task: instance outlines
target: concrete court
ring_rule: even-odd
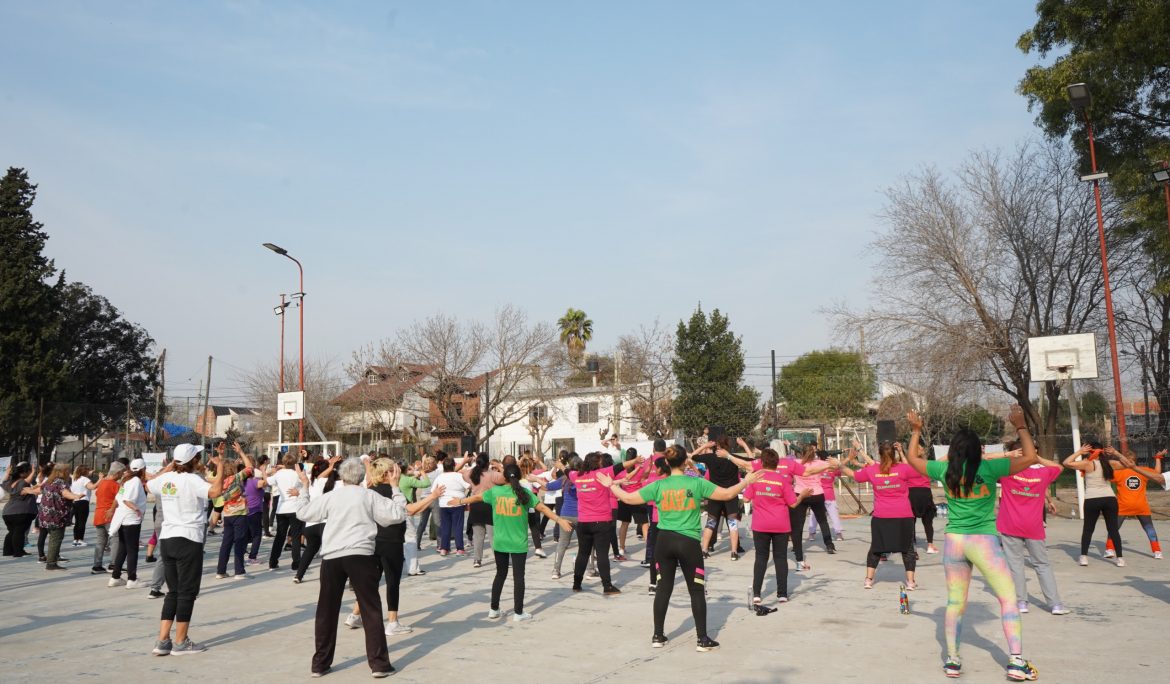
[[[898,581],[903,570],[896,557],[879,569],[877,587],[867,592],[861,582],[868,537],[868,519],[845,520],[846,539],[835,556],[826,555],[819,541],[809,546],[810,574],[790,574],[792,601],[767,617],[757,617],[746,608],[754,552],[732,563],[723,543],[708,564],[710,581],[709,624],[721,650],[697,654],[686,595],[680,580],[667,618],[668,646],[660,651],[649,648],[652,624],[646,572],[634,562],[621,563],[615,578],[625,593],[609,599],[600,595],[599,580],[586,580],[586,593],[572,594],[570,579],[550,580],[552,561],[528,557],[527,608],[536,618],[528,624],[485,620],[492,566],[473,571],[470,559],[439,558],[428,541],[422,556],[427,575],[404,579],[402,619],[416,631],[388,640],[399,682],[512,681],[537,678],[568,682],[634,681],[645,682],[902,682],[941,681],[942,613],[946,599],[940,555],[921,555],[918,591],[911,593],[912,616],[898,614]],[[205,655],[151,657],[161,601],[146,599],[146,589],[106,588],[106,576],[89,575],[93,548],[63,548],[72,570],[49,573],[32,557],[0,560],[0,682],[26,682],[38,679],[137,682],[182,681],[200,677],[231,681],[281,682],[308,678],[317,587],[315,566],[302,585],[293,585],[290,572],[260,570],[247,582],[213,579],[219,536],[209,542],[202,593],[195,607],[192,636],[210,647]],[[1170,614],[1170,561],[1154,561],[1138,524],[1123,527],[1129,566],[1123,569],[1101,560],[1099,543],[1088,568],[1075,565],[1080,521],[1060,519],[1049,524],[1050,549],[1064,601],[1074,613],[1056,618],[1037,606],[1024,617],[1025,653],[1048,682],[1159,681],[1165,676],[1170,657],[1160,645]],[[1004,682],[1005,644],[998,620],[998,603],[976,576],[964,628],[964,681]],[[368,681],[361,633],[341,627],[334,669],[326,681]],[[1033,604],[1042,602],[1034,575],[1029,570]],[[510,582],[501,605],[511,607]],[[775,595],[771,578],[765,586],[765,597]],[[142,564],[144,578],[153,566]]]

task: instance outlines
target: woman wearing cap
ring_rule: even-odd
[[[130,463],[129,472],[124,478],[115,499],[116,507],[110,526],[110,533],[118,536],[119,544],[112,575],[107,586],[112,587],[123,585],[129,590],[137,587],[137,570],[141,525],[147,500],[146,491],[144,486],[145,464],[144,459],[135,459]],[[120,579],[124,562],[127,567],[127,580]]]
[[[296,487],[280,492],[282,498],[287,494],[295,507],[298,519],[309,524],[329,520],[323,531],[321,551],[320,588],[315,620],[315,650],[310,670],[315,677],[329,673],[334,658],[338,619],[347,580],[351,583],[362,615],[368,664],[375,678],[384,678],[395,671],[389,660],[378,592],[378,580],[381,568],[374,551],[378,528],[404,522],[407,513],[405,499],[398,488],[400,472],[396,464],[392,465],[384,481],[396,490],[391,499],[360,485],[368,467],[356,458],[349,458],[338,466],[339,477],[345,485],[307,502]]]
[[[152,653],[156,655],[183,655],[204,652],[206,647],[191,641],[188,632],[194,603],[200,589],[206,528],[206,509],[208,499],[218,497],[222,492],[223,469],[217,466],[214,481],[210,483],[198,473],[202,468],[197,456],[203,447],[183,443],[174,449],[174,471],[159,476],[147,482],[147,489],[160,500],[163,522],[159,537],[159,546],[168,590],[163,602],[158,640]],[[212,457],[213,464],[220,465],[219,457]],[[172,626],[175,634],[173,642],[171,636]]]

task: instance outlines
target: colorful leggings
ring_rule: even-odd
[[[1136,516],[1128,516],[1118,517],[1118,531],[1128,517],[1136,517],[1144,530],[1148,539],[1153,552],[1161,552],[1160,544],[1150,515],[1140,515]],[[1106,548],[1110,550],[1114,550],[1112,539],[1107,539]]]
[[[1014,585],[998,535],[978,534],[947,534],[945,536],[944,556],[943,561],[948,590],[948,599],[945,614],[945,630],[947,655],[958,657],[959,645],[963,615],[965,611],[973,567],[977,567],[996,595],[1000,603],[1002,624],[1010,655],[1022,655],[1021,623],[1016,601]]]

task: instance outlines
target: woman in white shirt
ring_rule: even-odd
[[[279,569],[279,562],[286,539],[291,539],[291,567],[295,569],[299,567],[301,555],[301,537],[304,525],[296,516],[297,504],[295,498],[300,494],[289,494],[293,490],[299,491],[300,482],[298,459],[295,454],[289,453],[282,460],[282,467],[269,477],[275,495],[280,495],[275,512],[277,530],[272,545],[269,558],[269,570]]]
[[[115,512],[110,524],[110,533],[118,536],[119,544],[111,578],[108,582],[109,588],[125,585],[127,589],[137,588],[137,569],[141,526],[147,501],[145,486],[145,460],[135,458],[130,464],[129,469],[115,498]],[[122,580],[121,576],[124,562],[127,567],[127,580]]]
[[[318,460],[312,467],[311,475],[302,477],[302,485],[306,487],[309,502],[322,496],[338,485],[338,477],[335,471],[335,464],[342,459],[340,455],[328,460]],[[321,546],[326,521],[304,525],[303,532],[306,543],[301,553],[299,563],[295,566],[296,573],[294,584],[300,584],[310,564],[319,551]]]
[[[439,554],[445,557],[450,551],[451,537],[454,536],[457,555],[464,556],[464,506],[454,504],[454,500],[466,497],[469,491],[469,484],[464,478],[461,472],[457,471],[454,458],[448,455],[443,462],[443,473],[432,479],[432,487],[436,488],[442,484],[445,493],[439,498],[440,523],[439,540]]]
[[[79,465],[74,471],[70,489],[73,494],[81,497],[73,502],[74,536],[73,547],[85,546],[84,537],[85,528],[89,517],[91,503],[96,484],[88,477],[92,471],[89,466]]]

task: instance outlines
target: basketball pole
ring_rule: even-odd
[[[1081,449],[1081,438],[1079,422],[1079,409],[1073,381],[1071,377],[1070,369],[1066,367],[1060,370],[1066,376],[1065,381],[1067,386],[1070,412],[1070,418],[1074,453]],[[1085,485],[1083,471],[1075,471],[1077,491],[1079,517],[1083,520],[1084,516]]]

